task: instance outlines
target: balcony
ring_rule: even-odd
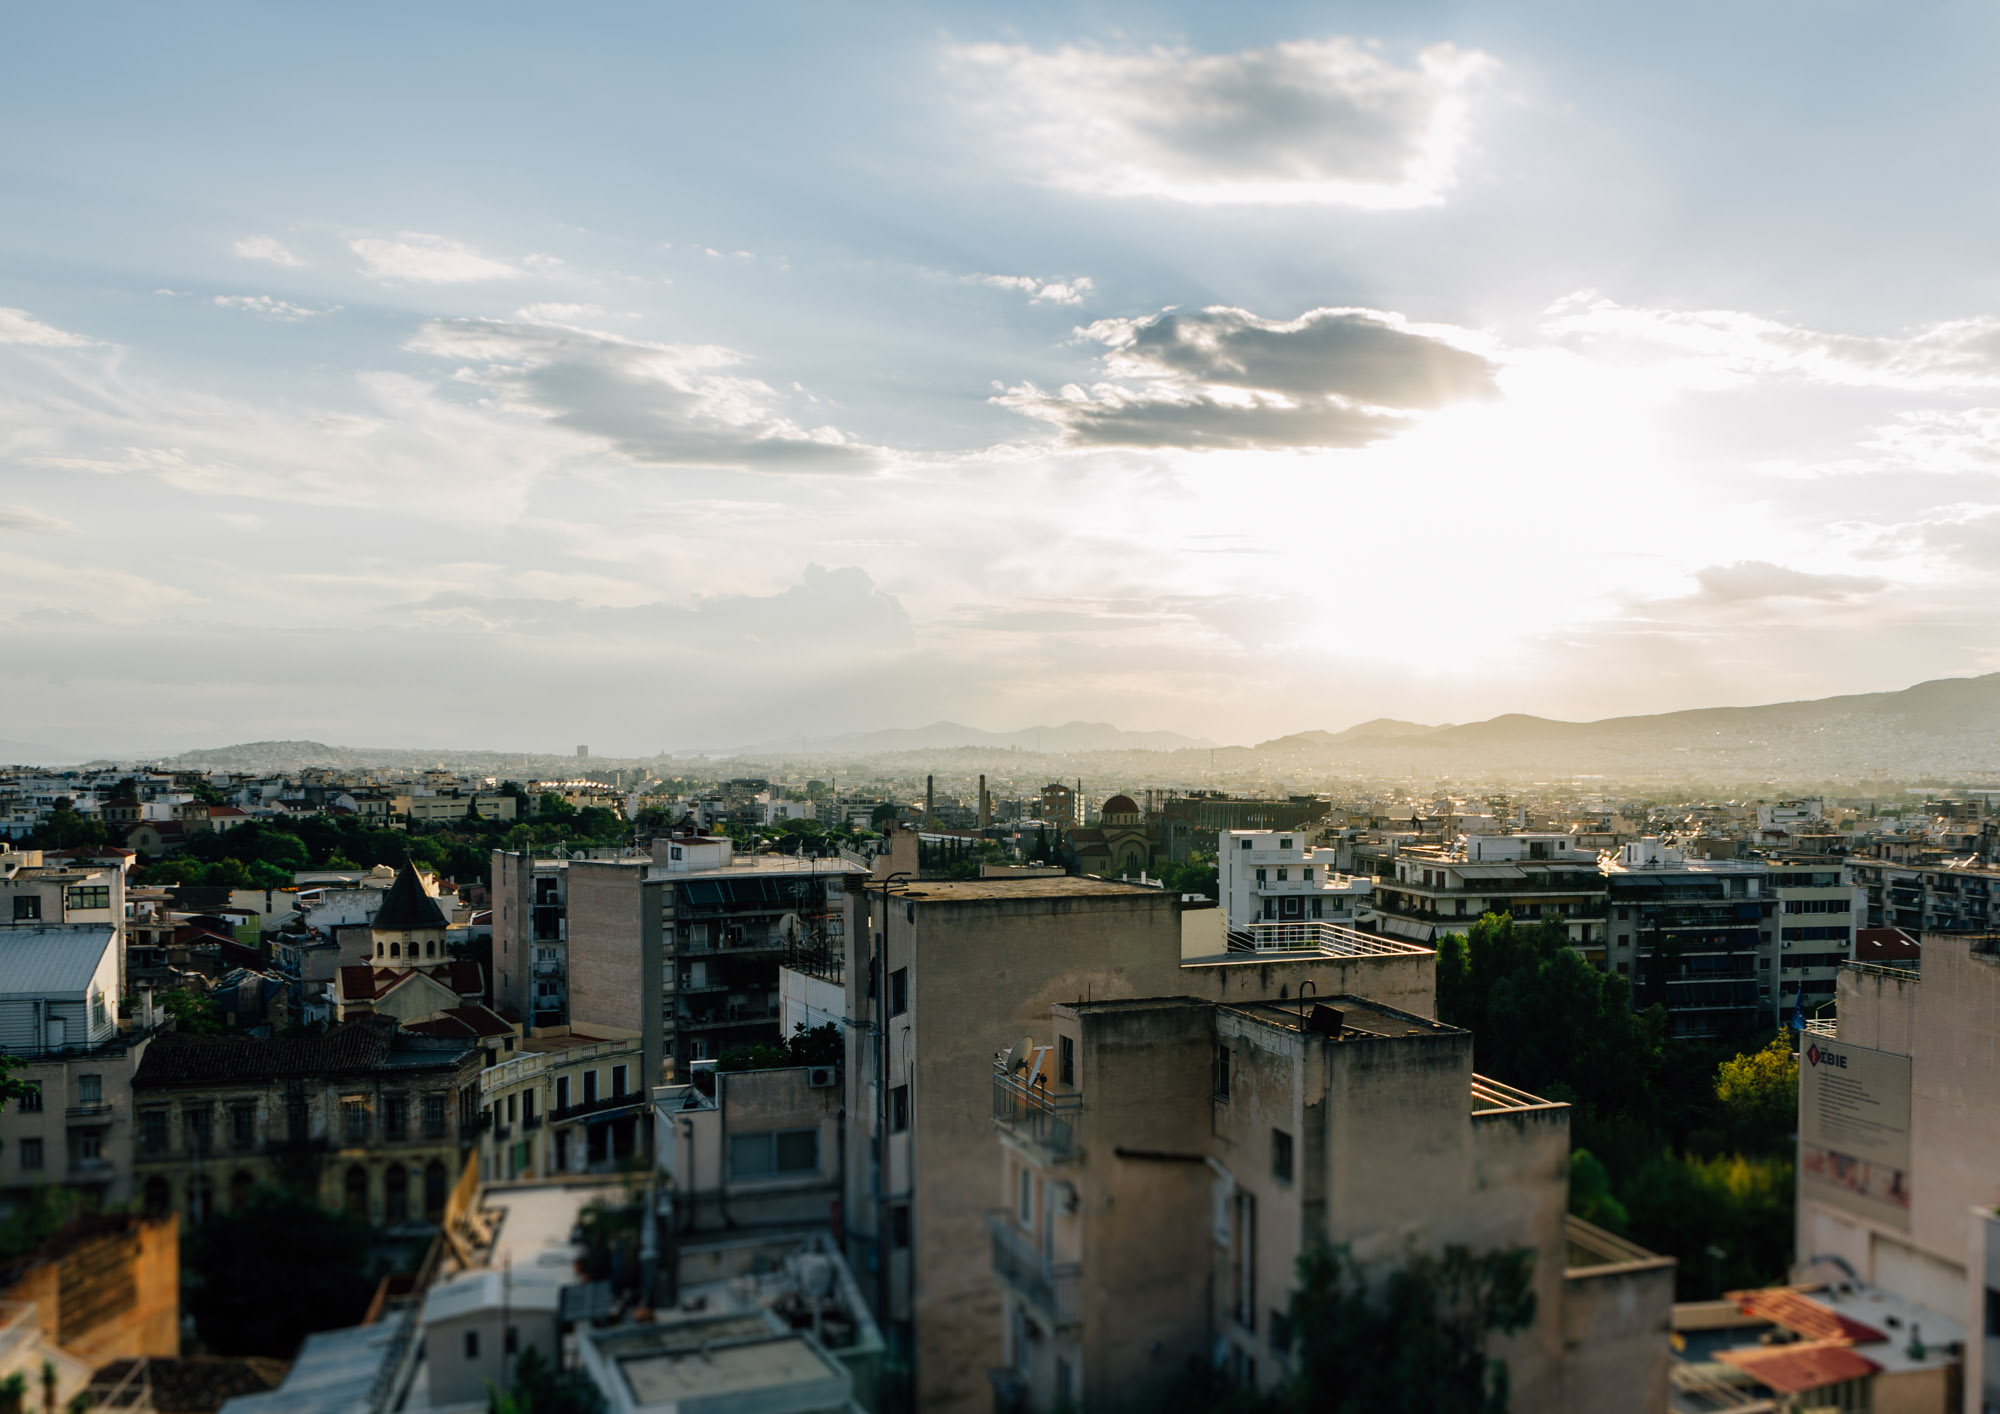
[[[553,1125],[638,1107],[647,1102],[644,1095],[636,1091],[604,1097],[554,1109],[548,1113],[547,1122]]]
[[[1360,957],[1423,956],[1430,954],[1430,949],[1407,942],[1361,933],[1351,928],[1327,922],[1306,921],[1302,922],[1254,922],[1228,932],[1226,945],[1231,952],[1278,952]]]
[[[533,975],[539,977],[551,977],[562,976],[564,969],[563,964],[559,961],[537,961],[532,966]]]
[[[1077,1125],[1083,1106],[1083,1095],[1075,1090],[1050,1088],[1045,1077],[1037,1085],[1029,1086],[1024,1077],[1008,1071],[1003,1060],[994,1062],[992,1114],[995,1125],[1018,1140],[1036,1147],[1052,1162],[1062,1163],[1076,1156],[1078,1146]]]
[[[67,1108],[65,1114],[67,1119],[79,1121],[108,1122],[112,1114],[112,1105],[107,1100],[74,1105]]]
[[[1013,1224],[1008,1212],[997,1210],[988,1212],[993,1274],[1025,1305],[1055,1330],[1080,1326],[1080,1263],[1050,1263]]]

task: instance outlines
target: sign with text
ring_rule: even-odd
[[[1799,1073],[1799,1155],[1801,1192],[1806,1196],[1904,1230],[1910,1226],[1910,1159],[1911,1061],[1905,1056],[1805,1034]]]

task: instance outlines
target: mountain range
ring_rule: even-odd
[[[993,732],[941,720],[925,727],[889,729],[821,737],[792,737],[741,748],[734,754],[759,755],[799,753],[880,754],[917,750],[944,750],[966,747],[1062,754],[1103,751],[1205,749],[1215,744],[1207,740],[1166,731],[1127,731],[1108,723],[1073,721],[1057,726],[1034,726],[1010,732]]]

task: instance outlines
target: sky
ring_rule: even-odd
[[[1082,718],[1236,743],[1387,716],[1439,723],[1520,711],[1573,719],[1872,691],[2000,667],[2000,186],[1992,180],[2000,10],[1974,4],[1402,4],[117,6],[0,9],[0,644],[4,742],[79,753],[161,751],[258,739],[637,754],[956,720],[995,731]]]

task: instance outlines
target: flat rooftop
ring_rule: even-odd
[[[1157,888],[1088,876],[1043,876],[956,881],[930,880],[914,881],[895,891],[894,896],[919,901],[938,901],[942,902],[1065,897],[1146,897],[1178,901],[1177,894]]]
[[[1464,1033],[1458,1028],[1348,994],[1324,996],[1226,1004],[1221,1009],[1281,1030],[1299,1033],[1312,1031],[1311,1021],[1315,1006],[1323,1006],[1342,1013],[1342,1030],[1336,1040],[1359,1039],[1382,1039]]]

